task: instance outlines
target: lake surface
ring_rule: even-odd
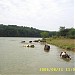
[[[24,38],[20,37],[0,37],[0,75],[75,75],[75,71],[67,71],[64,69],[69,68],[74,68],[75,66],[75,53],[70,51],[67,51],[67,53],[71,55],[72,59],[69,62],[64,60],[59,57],[61,56],[59,56],[61,51],[65,51],[64,50],[53,45],[50,45],[51,48],[49,52],[45,52],[44,49],[44,44],[33,42],[31,43],[35,45],[35,46],[36,47],[32,48],[23,47],[23,45],[25,45],[29,44],[30,39],[31,40],[33,40],[31,41],[36,40],[41,38],[26,38],[22,37]],[[63,71],[59,71],[55,72],[49,71],[43,72],[45,71],[40,71],[40,68],[62,68],[65,70]],[[21,43],[22,40],[23,42],[23,40],[27,41],[25,43]]]

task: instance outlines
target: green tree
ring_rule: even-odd
[[[59,30],[59,36],[65,36],[65,27],[60,27]]]
[[[61,31],[65,30],[65,27],[60,26],[59,30]]]
[[[42,38],[45,38],[49,37],[49,33],[45,31],[40,33]]]
[[[71,30],[68,32],[68,37],[74,39],[75,39],[75,29],[71,28],[73,29],[69,29]]]

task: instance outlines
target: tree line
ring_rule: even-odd
[[[0,24],[0,37],[41,37],[45,38],[50,37],[56,37],[54,36],[58,37],[63,36],[64,37],[75,38],[75,29],[73,28],[66,29],[65,27],[60,27],[59,31],[47,31],[41,30],[31,27],[20,26],[14,25],[6,25]]]
[[[41,30],[31,27],[20,26],[14,25],[6,25],[0,24],[0,37],[41,37],[41,34],[40,33],[44,31],[42,30]],[[47,31],[46,31],[46,32],[50,33]]]
[[[75,39],[75,29],[74,28],[70,28],[60,27],[59,32],[58,30],[57,36],[64,36],[62,37],[68,38]]]

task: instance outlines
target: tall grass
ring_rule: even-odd
[[[52,44],[64,49],[69,50],[75,51],[75,39],[63,38],[47,38],[46,41],[47,43]]]

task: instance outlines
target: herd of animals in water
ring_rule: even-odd
[[[40,42],[45,43],[44,48],[45,52],[49,52],[50,48],[50,45],[46,44],[46,41],[44,40],[36,40],[32,41],[29,41],[29,43],[36,42]],[[71,56],[65,52],[61,52],[60,54],[60,58],[65,59],[63,60],[70,61],[71,60]],[[36,46],[33,44],[29,44],[27,45],[23,45],[23,47],[34,48]],[[21,43],[25,43],[25,41],[21,41]]]

